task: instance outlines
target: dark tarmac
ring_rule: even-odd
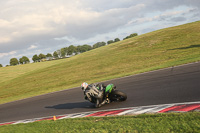
[[[200,101],[200,63],[198,62],[176,67],[173,67],[156,71],[144,73],[132,76],[116,79],[104,82],[105,84],[112,83],[116,85],[118,90],[125,92],[128,96],[127,101],[123,102],[117,102],[105,105],[100,108],[94,108],[93,104],[89,102],[84,100],[83,92],[79,87],[67,90],[57,92],[34,97],[26,99],[8,103],[0,105],[0,123],[27,119],[43,117],[57,115],[68,114],[101,110],[109,109],[122,108],[141,106],[153,105],[162,104],[177,103],[188,102],[193,102]]]

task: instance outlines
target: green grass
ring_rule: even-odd
[[[66,119],[54,121],[53,120],[49,121],[43,121],[31,123],[14,125],[0,126],[1,133],[33,133],[65,133],[63,132],[70,133],[113,133],[111,132],[118,133],[139,133],[143,132],[162,133],[200,133],[200,112],[194,112],[192,113],[184,113],[154,114],[145,114],[134,116],[128,116],[106,117],[94,117],[84,118]]]
[[[11,80],[23,75],[24,74],[28,74],[28,73],[33,71],[36,70],[41,69],[52,66],[53,65],[63,62],[62,60],[57,60],[53,61],[43,62],[28,64],[26,64],[18,66],[14,66],[4,67],[0,68],[0,83],[3,82]]]
[[[38,63],[34,64],[22,65],[12,67],[0,68],[0,104],[33,96],[80,86],[83,81],[90,83],[103,81],[111,79],[159,69],[197,61],[200,61],[200,21],[196,22],[174,27],[164,29],[145,34],[132,38],[92,50],[70,58],[54,61]]]

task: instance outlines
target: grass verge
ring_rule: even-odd
[[[45,132],[52,133],[64,133],[62,132],[71,133],[109,133],[113,132],[118,133],[124,133],[128,132],[132,133],[147,132],[166,133],[170,132],[179,133],[200,133],[200,112],[193,112],[191,113],[178,113],[156,114],[145,114],[133,116],[128,116],[106,117],[96,117],[82,118],[66,119],[54,121],[43,121],[31,123],[23,124],[12,125],[2,126],[0,128],[1,133],[8,133],[12,132],[19,133],[32,133],[30,132],[37,133]]]

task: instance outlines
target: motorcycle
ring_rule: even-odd
[[[109,84],[106,86],[102,87],[104,89],[101,89],[101,87],[97,87],[97,89],[102,90],[103,92],[103,100],[107,99],[106,100],[106,104],[108,104],[112,102],[118,102],[125,101],[127,99],[127,95],[123,92],[118,90],[116,90],[116,86],[113,85],[113,84]],[[92,101],[90,102],[95,103],[96,103],[96,98],[92,96]]]

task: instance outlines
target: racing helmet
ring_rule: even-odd
[[[89,85],[85,82],[83,82],[81,86],[81,88],[84,92],[85,90],[88,86]]]

